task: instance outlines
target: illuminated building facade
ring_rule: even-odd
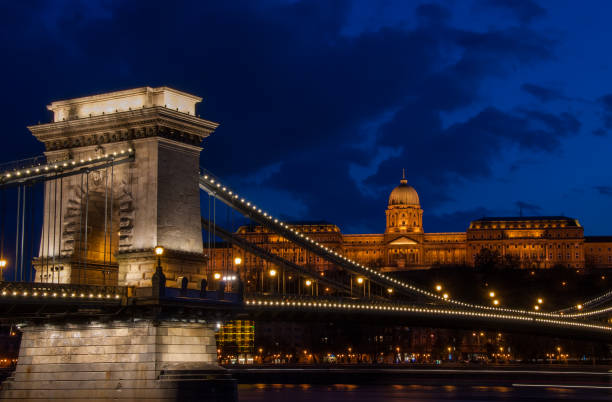
[[[216,339],[217,347],[221,350],[217,353],[224,355],[236,356],[241,355],[252,355],[254,350],[255,325],[254,321],[248,320],[232,320],[224,323],[216,334]]]
[[[423,228],[423,212],[417,191],[402,178],[399,185],[391,191],[386,212],[386,225],[384,234],[343,234],[338,226],[327,222],[294,222],[289,225],[332,250],[361,263],[387,271],[426,269],[433,266],[452,265],[474,265],[478,253],[484,249],[488,249],[504,261],[511,261],[516,268],[534,269],[561,266],[573,268],[595,267],[612,269],[612,237],[585,237],[583,228],[577,219],[561,216],[513,217],[483,218],[472,221],[466,232],[426,233]],[[310,267],[321,274],[333,268],[330,263],[314,255],[261,226],[251,225],[239,227],[237,234],[249,241],[289,261]],[[242,250],[225,247],[215,249],[213,267],[227,267],[233,256],[240,255],[247,273],[253,269],[263,273],[268,267],[267,262],[253,255],[245,254]],[[254,276],[246,279],[253,281],[264,279]]]

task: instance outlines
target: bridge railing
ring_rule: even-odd
[[[0,297],[13,296],[49,297],[68,298],[91,299],[117,299],[129,296],[128,287],[122,286],[104,286],[90,285],[68,284],[61,284],[34,282],[10,282],[2,281],[0,284]]]

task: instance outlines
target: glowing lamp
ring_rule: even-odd
[[[163,253],[164,252],[164,248],[161,246],[156,246],[154,250],[156,255],[161,256]]]
[[[236,257],[234,260],[235,265],[239,265],[243,262],[242,261],[241,257]]]

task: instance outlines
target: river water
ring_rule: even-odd
[[[327,385],[293,384],[239,384],[239,402],[325,402],[350,401],[354,402],[387,401],[397,402],[404,401],[412,402],[425,401],[531,401],[612,401],[612,387],[597,385],[573,385],[569,388],[563,388],[563,384],[537,384],[529,383],[494,386],[416,385],[400,385],[376,384],[362,385],[340,384]]]

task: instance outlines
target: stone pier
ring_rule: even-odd
[[[151,320],[134,321],[65,323],[24,326],[18,366],[13,376],[2,383],[1,400],[79,400],[96,401],[121,400],[171,401],[237,401],[236,383],[216,364],[217,356],[213,323],[158,322]]]

